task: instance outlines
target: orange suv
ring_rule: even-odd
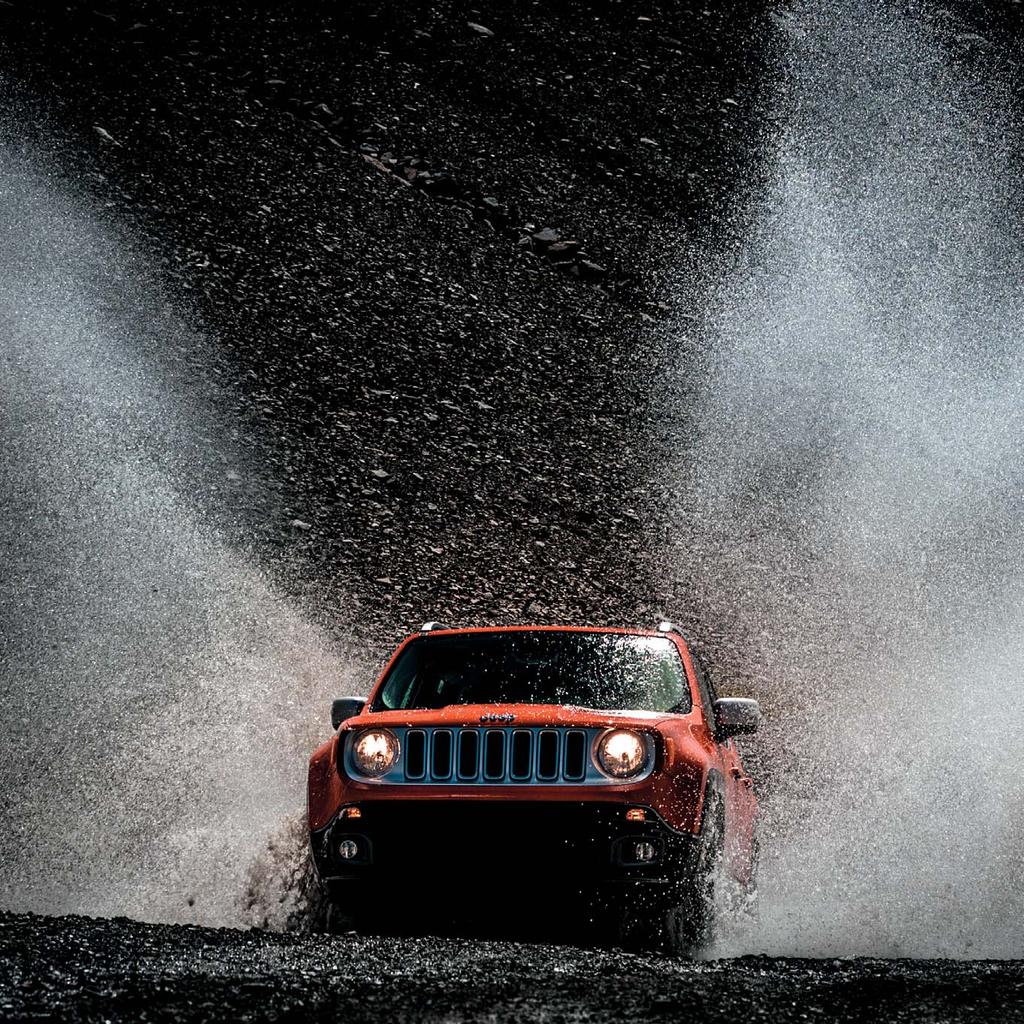
[[[461,911],[511,919],[519,913],[573,915],[610,925],[616,941],[693,952],[712,937],[715,883],[725,874],[745,888],[754,881],[756,798],[733,737],[757,729],[761,713],[755,700],[718,697],[693,645],[668,622],[654,630],[533,626],[451,629],[430,622],[399,646],[367,698],[341,698],[332,705],[333,736],[314,751],[309,768],[308,819],[313,862],[331,914],[359,928],[389,927],[400,915],[432,905],[458,917]]]

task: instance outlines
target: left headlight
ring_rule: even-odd
[[[617,779],[627,779],[639,774],[647,766],[648,754],[647,747],[642,736],[635,731],[623,729],[612,729],[599,738],[595,751],[599,767],[608,775]]]
[[[400,749],[399,742],[394,733],[387,729],[366,729],[357,734],[353,742],[352,755],[354,765],[361,774],[372,777],[380,776],[394,766],[398,760]]]

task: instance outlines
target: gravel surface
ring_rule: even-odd
[[[1024,963],[851,960],[815,961],[755,957],[707,962],[687,962],[593,949],[454,939],[301,938],[266,933],[141,924],[128,921],[4,915],[0,917],[0,1015],[6,1020],[183,1020],[188,1019],[398,1021],[612,1021],[660,1019],[798,1021],[915,1021],[1024,1020]]]

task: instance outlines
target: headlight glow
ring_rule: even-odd
[[[646,745],[642,737],[632,730],[614,729],[606,733],[599,739],[596,749],[598,764],[607,775],[619,779],[629,778],[638,774],[646,767],[648,758]]]
[[[353,762],[360,773],[367,776],[376,777],[385,773],[397,762],[399,754],[399,742],[394,733],[386,729],[368,729],[359,733],[353,742],[352,751]]]

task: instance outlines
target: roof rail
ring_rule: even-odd
[[[423,624],[420,629],[421,634],[433,631],[447,628],[443,623],[432,621],[428,621]]]
[[[658,623],[657,631],[663,633],[672,633],[681,638],[690,650],[693,652],[693,642],[689,635],[680,627],[668,620],[663,620]]]

